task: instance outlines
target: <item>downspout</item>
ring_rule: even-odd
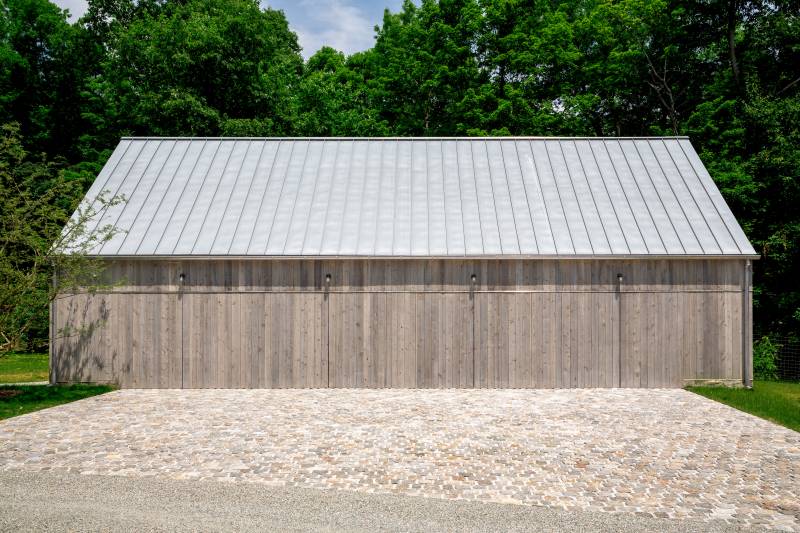
[[[623,329],[622,320],[622,302],[623,274],[618,272],[617,277],[617,289],[616,293],[617,303],[617,317],[618,315],[617,334],[618,338],[617,355],[618,388],[622,388],[622,371],[623,367],[622,362],[622,333]]]
[[[745,263],[742,300],[742,315],[743,319],[742,330],[742,379],[744,388],[752,389],[753,372],[752,343],[752,297],[751,293],[752,281],[752,261],[748,259]]]
[[[185,323],[186,323],[185,316],[185,300],[183,296],[183,292],[186,276],[182,269],[183,265],[179,264],[181,270],[178,277],[179,281],[178,291],[177,291],[181,314],[181,389],[186,388],[185,381]]]
[[[56,302],[58,296],[56,293],[49,305],[50,316],[49,327],[49,347],[48,351],[49,381],[50,385],[55,385],[57,378],[55,370],[55,350],[56,328],[57,321],[56,318],[56,311],[57,307]],[[52,265],[53,270],[52,283],[52,288],[55,292],[57,288],[57,273],[54,265]]]

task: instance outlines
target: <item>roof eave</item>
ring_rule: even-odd
[[[220,255],[92,255],[93,258],[111,260],[640,260],[644,259],[657,260],[733,260],[760,259],[760,254],[597,254],[593,255],[581,254],[538,254],[534,255],[518,254],[476,255],[294,255]]]

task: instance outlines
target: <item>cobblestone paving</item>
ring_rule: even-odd
[[[682,390],[483,390],[461,391],[378,390],[248,390],[158,391],[124,390],[0,422],[0,469],[24,468],[111,475],[254,481],[278,485],[328,488],[535,505],[606,512],[630,512],[669,518],[722,519],[738,525],[755,525],[800,532],[800,434]]]

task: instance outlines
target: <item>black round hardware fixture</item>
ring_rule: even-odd
[[[179,275],[179,279],[180,283],[184,283],[185,281],[185,277],[186,277],[184,273],[180,273]]]
[[[472,274],[471,276],[471,280],[474,284],[477,280],[477,276],[474,274]]]
[[[332,277],[331,274],[326,274],[325,279],[326,284],[330,284],[331,282]]]

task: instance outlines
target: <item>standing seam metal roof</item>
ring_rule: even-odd
[[[123,138],[83,200],[91,203],[102,191],[127,199],[91,220],[89,229],[111,224],[123,231],[91,252],[100,256],[480,257],[757,256],[687,138],[584,138],[494,137],[490,138]]]

